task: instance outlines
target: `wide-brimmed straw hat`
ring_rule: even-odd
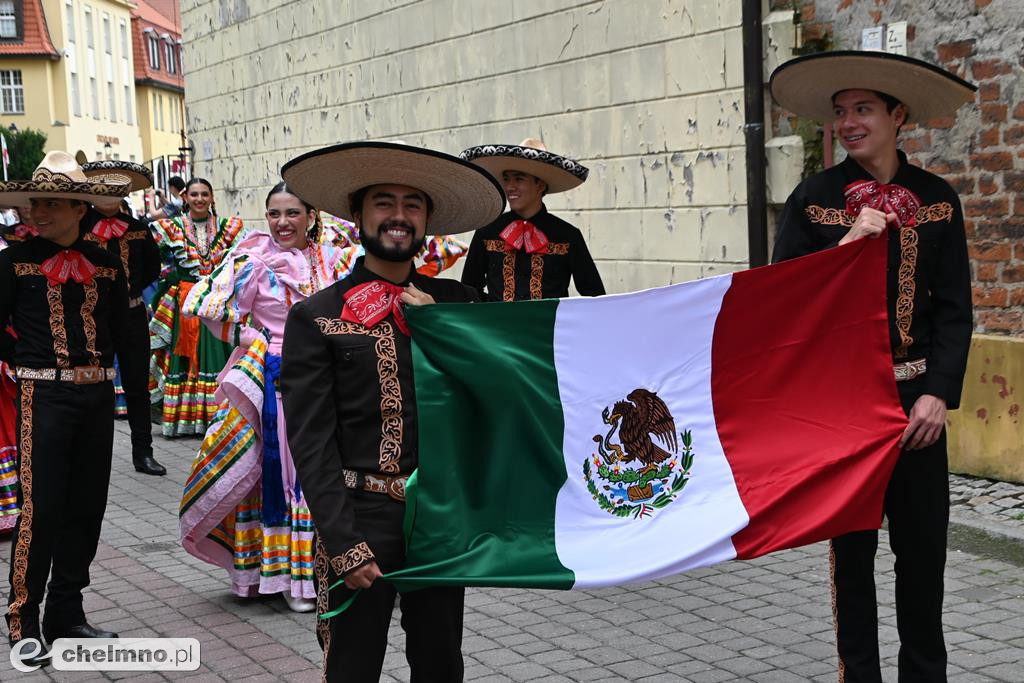
[[[128,182],[130,186],[130,192],[135,192],[153,186],[153,173],[148,167],[129,161],[113,160],[97,161],[82,164],[82,169],[87,177],[97,181],[120,183]]]
[[[416,188],[429,196],[433,205],[433,211],[427,222],[427,234],[446,234],[464,232],[489,224],[501,213],[504,206],[504,195],[496,181],[480,169],[453,156],[432,150],[391,142],[351,142],[316,150],[292,159],[282,167],[282,175],[290,190],[308,204],[347,220],[353,220],[351,201],[352,195],[363,188],[380,184],[397,184]]]
[[[896,54],[870,51],[833,51],[797,57],[777,67],[771,76],[769,86],[773,97],[778,104],[794,114],[824,122],[834,120],[832,95],[844,90],[873,90],[892,96],[905,104],[908,110],[907,122],[920,122],[953,114],[964,104],[973,100],[976,86],[941,68],[920,60]]]
[[[63,151],[50,151],[43,159],[33,173],[31,180],[0,182],[0,206],[20,206],[27,205],[30,199],[43,197],[72,199],[91,203],[97,200],[107,198],[123,198],[129,194],[130,186],[126,181],[117,182],[88,178],[73,156]]]
[[[500,180],[503,172],[511,170],[517,171],[538,177],[548,185],[548,194],[562,192],[577,187],[587,179],[589,170],[574,160],[548,151],[543,142],[535,138],[528,138],[518,145],[489,144],[472,147],[463,151],[460,157],[487,170],[491,175]]]

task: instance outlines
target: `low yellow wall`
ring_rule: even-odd
[[[975,335],[972,341],[965,379],[960,409],[948,414],[950,471],[1001,480],[1024,483],[1024,338]]]

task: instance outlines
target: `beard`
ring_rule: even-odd
[[[373,235],[366,231],[360,231],[360,241],[366,252],[385,261],[396,262],[411,261],[419,252],[425,242],[425,236],[415,239],[415,229],[409,224],[403,221],[388,221],[378,226],[377,233]],[[407,247],[385,246],[381,237],[382,232],[395,227],[407,228],[413,236],[411,244]]]

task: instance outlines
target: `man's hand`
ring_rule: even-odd
[[[896,221],[898,217],[893,213],[886,213],[867,207],[863,207],[854,224],[843,238],[839,242],[840,246],[862,238],[876,238],[883,233],[887,225]]]
[[[401,302],[407,305],[424,305],[436,303],[432,296],[415,287],[415,285],[410,283],[403,292],[400,297]]]
[[[354,570],[345,577],[345,586],[352,590],[370,588],[374,581],[382,575],[376,562],[371,562]]]
[[[937,441],[943,428],[947,410],[944,400],[933,395],[924,394],[915,401],[909,416],[909,424],[899,442],[900,447],[906,450],[914,450],[924,448],[931,445]]]

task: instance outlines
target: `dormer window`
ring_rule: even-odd
[[[19,38],[18,25],[18,18],[14,0],[0,0],[0,39],[15,39]]]
[[[148,47],[149,64],[152,69],[159,70],[160,66],[160,56],[161,46],[159,38],[152,34],[150,34],[147,41]]]

